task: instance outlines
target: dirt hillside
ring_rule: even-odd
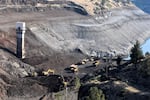
[[[17,100],[19,97],[19,100],[41,100],[40,98],[44,97],[50,99],[52,96],[49,90],[49,83],[51,79],[43,77],[32,78],[28,77],[35,71],[40,70],[47,70],[49,67],[55,70],[56,74],[61,74],[64,69],[70,65],[78,62],[86,56],[91,56],[92,55],[97,56],[104,55],[108,53],[113,55],[120,54],[127,54],[131,48],[137,39],[142,43],[150,36],[150,16],[146,14],[137,8],[133,6],[123,5],[125,6],[114,6],[120,4],[129,4],[127,3],[117,3],[114,1],[109,0],[109,3],[113,1],[112,9],[108,9],[105,3],[99,8],[96,7],[97,0],[93,0],[93,2],[83,0],[79,1],[72,0],[72,2],[61,4],[57,0],[57,6],[51,5],[46,5],[46,7],[39,7],[35,4],[21,5],[21,3],[17,5],[12,5],[14,4],[0,6],[0,56],[0,100]],[[19,21],[26,22],[25,45],[25,59],[20,59],[16,57],[16,33],[15,24]],[[102,7],[106,8],[101,12],[99,9]],[[97,9],[99,13],[93,13],[97,10],[92,9]],[[48,80],[44,82],[42,79]],[[74,94],[74,92],[70,92],[70,94]],[[85,16],[85,11],[87,13]],[[56,2],[53,3],[56,4]]]

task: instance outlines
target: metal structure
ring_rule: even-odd
[[[25,51],[24,44],[25,30],[25,22],[18,22],[16,23],[16,27],[17,41],[17,46],[16,53],[18,58],[23,58],[21,59],[25,58]]]

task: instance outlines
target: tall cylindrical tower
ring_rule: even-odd
[[[24,43],[25,29],[26,29],[25,26],[25,22],[18,22],[16,23],[16,27],[17,41],[17,46],[16,53],[18,58],[25,58],[25,52]]]

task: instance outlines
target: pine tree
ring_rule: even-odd
[[[120,56],[118,56],[116,61],[118,66],[120,66],[122,59],[122,57]]]
[[[136,41],[136,44],[132,47],[130,56],[131,58],[131,62],[136,65],[134,66],[136,67],[138,60],[141,60],[139,59],[143,58],[143,53],[140,47],[140,45],[139,41]]]
[[[145,54],[145,57],[149,57],[150,55],[149,51],[148,53],[147,51]]]
[[[105,96],[102,91],[103,90],[101,90],[96,87],[90,87],[90,89],[86,92],[88,92],[88,96],[83,97],[80,99],[78,100],[105,100]]]
[[[80,78],[76,77],[75,77],[74,81],[74,85],[75,85],[74,89],[78,89],[81,85],[80,80]]]
[[[150,75],[150,59],[149,58],[147,59],[141,63],[139,68],[140,74],[144,77],[149,77]]]

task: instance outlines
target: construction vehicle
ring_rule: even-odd
[[[100,61],[96,60],[98,61],[95,61],[93,64],[96,68],[99,64],[100,66]]]
[[[91,56],[90,61],[94,61],[94,58],[92,57]]]
[[[90,59],[89,57],[89,61],[93,61],[92,62],[100,59],[97,57],[93,57],[93,55]]]
[[[90,60],[88,59],[83,59],[81,63],[84,64],[85,64]]]
[[[78,66],[74,64],[72,64],[69,69],[73,72],[78,72]]]
[[[38,75],[38,73],[36,72],[34,72],[30,75],[33,77],[37,77]]]
[[[47,71],[42,71],[42,74],[46,76],[48,76],[55,73],[56,72],[52,69],[48,69]]]

